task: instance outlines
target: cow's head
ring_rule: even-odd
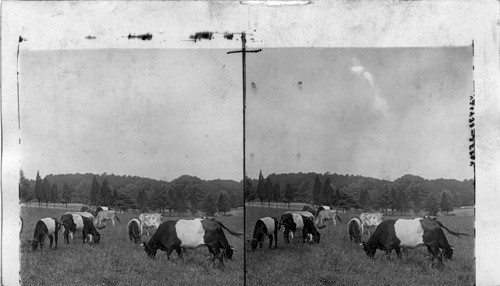
[[[313,235],[313,240],[315,243],[319,243],[320,241],[320,236],[321,236],[319,232],[317,232],[317,233]]]
[[[34,251],[36,251],[40,242],[37,240],[31,240],[27,242],[31,243],[32,249]]]
[[[372,246],[365,242],[363,242],[359,245],[362,245],[367,256],[371,258],[375,258],[374,257],[376,251],[376,247]]]
[[[229,245],[228,244],[225,248],[224,252],[224,256],[229,259],[232,260],[232,257],[234,252],[234,248]]]
[[[146,253],[150,258],[154,259],[156,255],[157,249],[157,248],[153,241],[152,243],[151,241],[149,242],[143,242],[142,244],[144,247]]]
[[[255,239],[251,239],[253,240],[248,240],[248,241],[250,244],[252,250],[255,251],[255,249],[256,249],[258,245],[258,241]]]
[[[446,259],[450,259],[451,261],[452,257],[454,248],[452,246],[448,245],[449,246],[445,246],[443,250],[443,255]]]

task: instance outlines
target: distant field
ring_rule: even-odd
[[[136,215],[131,213],[117,214],[121,222],[114,227],[109,223],[106,228],[100,230],[101,236],[101,242],[97,245],[82,244],[81,232],[76,234],[74,240],[68,245],[63,243],[62,233],[59,233],[59,242],[57,250],[49,249],[47,237],[44,251],[33,252],[26,241],[33,238],[34,228],[38,219],[48,217],[54,217],[59,219],[67,210],[48,208],[32,207],[21,207],[21,215],[24,221],[24,227],[21,237],[21,281],[23,285],[194,285],[243,285],[243,267],[244,257],[243,252],[244,240],[231,235],[224,231],[230,245],[236,249],[232,261],[225,261],[225,269],[212,266],[211,260],[207,260],[209,253],[206,247],[188,251],[183,260],[178,260],[175,250],[171,260],[167,261],[166,252],[159,250],[155,261],[148,258],[143,248],[130,242],[128,236],[126,227],[129,220]],[[238,232],[243,232],[243,220],[241,216],[217,217],[226,227]],[[142,238],[147,241],[149,237]],[[174,216],[167,219],[175,219]]]
[[[361,247],[349,240],[346,223],[356,214],[339,214],[344,222],[334,227],[330,225],[320,231],[321,235],[321,244],[304,244],[300,241],[301,235],[288,245],[284,245],[282,232],[279,233],[277,250],[269,250],[267,238],[262,251],[258,250],[254,252],[247,246],[246,264],[247,272],[246,285],[473,285],[475,280],[474,237],[474,216],[447,216],[438,218],[444,225],[452,230],[468,233],[472,236],[459,238],[445,233],[449,242],[455,249],[453,260],[445,262],[445,268],[441,271],[429,267],[428,253],[425,247],[409,251],[400,261],[393,250],[392,259],[387,261],[384,253],[378,250],[373,261],[368,258]],[[254,225],[258,218],[268,216],[274,216],[278,218],[289,209],[252,207],[246,206],[246,239],[251,239]],[[366,233],[362,239],[366,241],[369,237]],[[398,217],[385,217],[389,219]]]

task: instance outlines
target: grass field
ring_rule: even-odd
[[[445,233],[449,242],[455,249],[453,260],[445,261],[445,265],[442,271],[429,267],[428,253],[426,247],[410,250],[402,259],[398,259],[394,251],[389,261],[385,258],[385,253],[378,250],[373,260],[368,258],[363,251],[362,247],[350,241],[347,232],[347,222],[357,214],[339,214],[343,222],[334,227],[331,223],[324,229],[320,230],[321,236],[321,244],[302,244],[300,234],[288,245],[284,244],[281,230],[279,233],[277,250],[270,250],[266,239],[263,249],[253,252],[247,245],[246,264],[247,275],[246,279],[247,285],[473,285],[475,280],[474,239],[474,216],[448,216],[438,218],[442,223],[451,230],[468,233],[472,236],[459,238]],[[267,216],[274,216],[278,218],[289,209],[252,207],[246,206],[246,230],[245,239],[251,239],[255,223],[259,218]],[[369,238],[366,233],[362,238],[365,242]],[[388,216],[384,219],[396,218]]]
[[[127,224],[132,217],[138,216],[131,213],[118,214],[121,223],[117,223],[114,228],[109,222],[106,228],[100,230],[101,236],[101,243],[96,245],[82,244],[81,232],[77,233],[69,245],[64,244],[62,233],[59,233],[59,242],[57,250],[49,249],[49,240],[46,238],[44,250],[33,252],[30,245],[25,242],[32,239],[36,222],[41,218],[50,217],[60,218],[67,210],[60,209],[31,207],[21,207],[21,215],[24,221],[24,227],[21,237],[21,284],[26,285],[195,285],[243,285],[244,252],[243,254],[244,240],[231,235],[224,231],[229,242],[235,249],[232,261],[225,261],[225,269],[220,268],[217,260],[214,268],[211,260],[207,260],[209,253],[206,247],[188,251],[183,260],[178,259],[175,250],[170,261],[167,261],[167,253],[159,250],[155,260],[149,259],[141,246],[131,243],[128,237]],[[243,216],[238,216],[216,218],[225,224],[232,231],[243,232]],[[143,240],[148,241],[150,237],[144,236]],[[167,219],[176,219],[174,216]]]

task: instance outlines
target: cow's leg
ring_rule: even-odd
[[[288,237],[289,233],[289,230],[285,229],[283,233],[285,243],[289,244],[289,235]]]
[[[42,251],[43,249],[45,239],[45,235],[42,235],[40,241],[39,240],[40,248]]]
[[[86,238],[86,234],[85,230],[82,230],[83,243],[85,243]]]
[[[394,247],[395,250],[398,257],[398,258],[402,258],[401,249],[399,246]]]
[[[112,223],[113,227],[115,226],[115,222],[113,217],[112,219]]]
[[[176,246],[178,247],[175,247],[175,249],[178,255],[179,259],[183,259],[182,250],[180,246]]]
[[[387,260],[389,260],[392,252],[392,248],[390,247],[386,247],[386,254]]]
[[[268,235],[269,241],[269,248],[272,249],[273,235]]]
[[[58,232],[56,231],[54,235],[55,239],[55,249],[57,249],[58,241]]]

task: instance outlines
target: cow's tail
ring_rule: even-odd
[[[338,214],[336,214],[336,218],[338,219],[341,224],[342,222],[342,221],[340,217],[339,218]]]
[[[239,237],[243,235],[242,233],[239,233],[232,231],[223,225],[220,221],[216,221],[221,227],[225,229],[231,234],[235,236]]]
[[[461,233],[452,231],[450,230],[441,223],[440,221],[436,220],[435,220],[440,226],[448,231],[448,233],[449,233],[460,238],[460,235],[464,235],[467,236],[470,234],[465,233]]]
[[[115,219],[116,217],[117,221],[121,223],[121,222],[118,217],[118,215],[117,217],[115,213]]]

